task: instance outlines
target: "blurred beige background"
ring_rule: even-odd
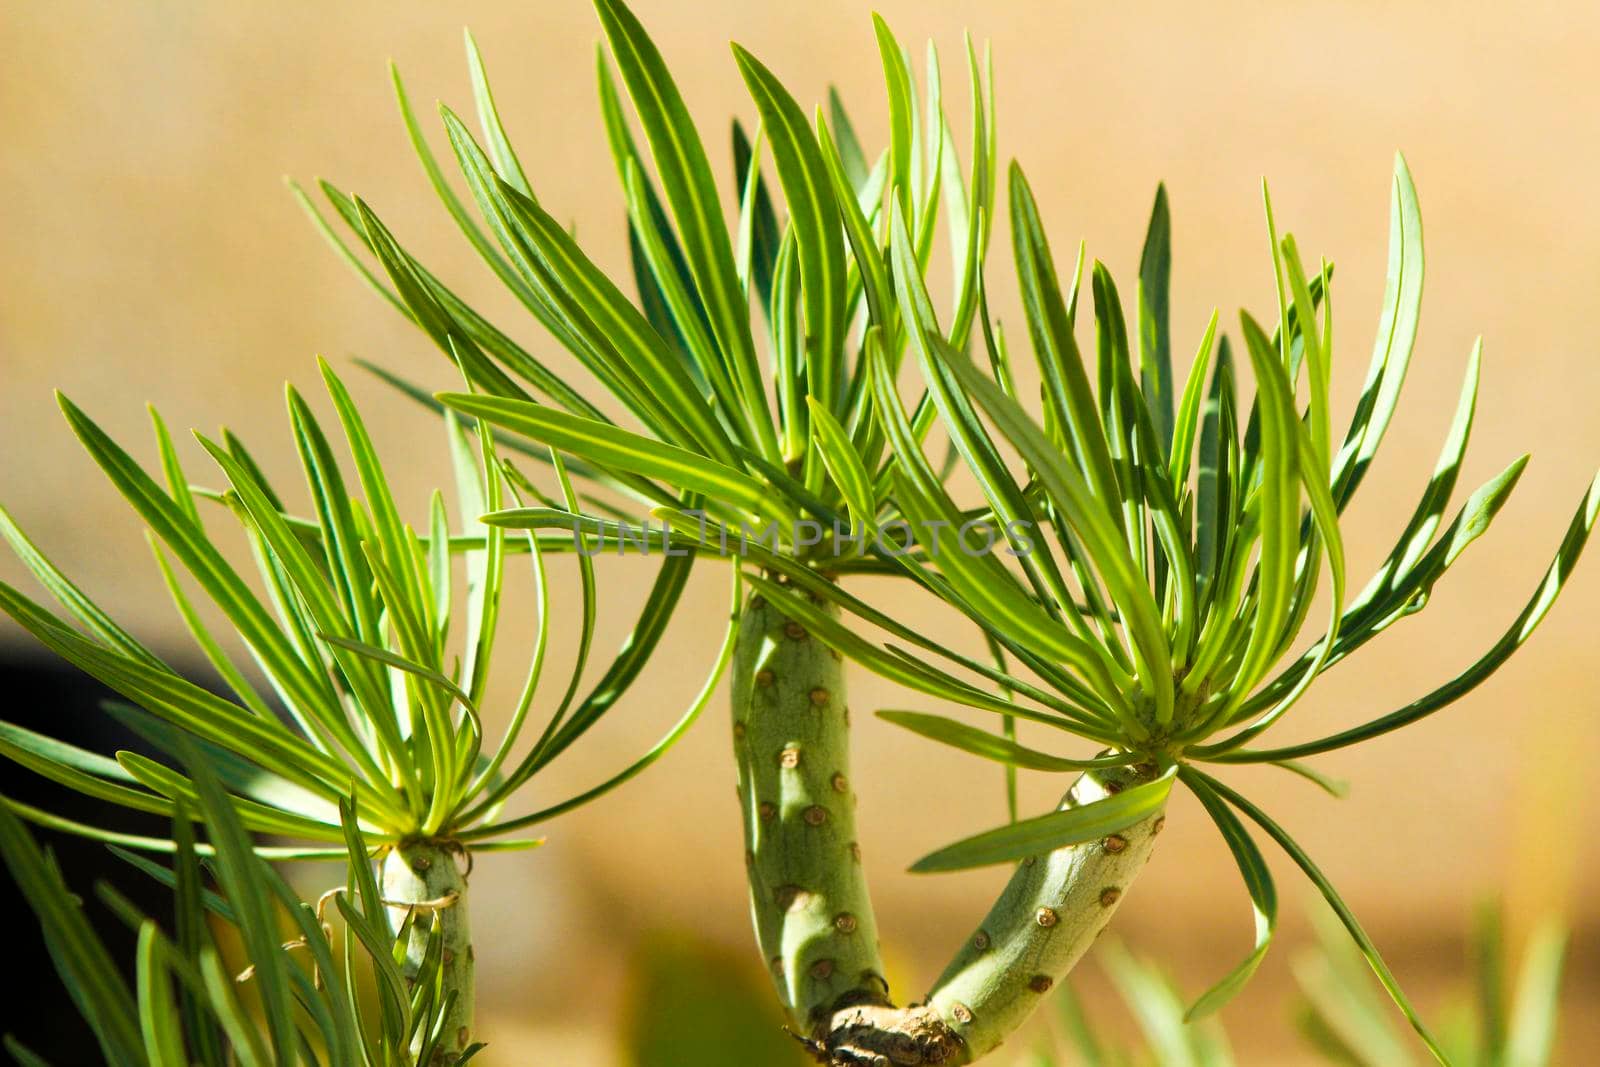
[[[1430,472],[1474,334],[1485,335],[1484,388],[1463,486],[1475,485],[1526,449],[1535,459],[1494,531],[1459,563],[1427,611],[1331,674],[1282,728],[1282,740],[1317,735],[1388,711],[1451,677],[1497,638],[1537,582],[1600,455],[1593,301],[1600,290],[1600,212],[1594,205],[1600,7],[1590,4],[991,4],[886,0],[880,8],[906,41],[937,40],[952,79],[963,28],[994,41],[1003,155],[1025,161],[1061,256],[1079,236],[1124,279],[1132,275],[1154,184],[1167,180],[1175,214],[1175,331],[1184,357],[1212,307],[1268,309],[1272,296],[1258,180],[1270,178],[1280,224],[1338,264],[1336,400],[1347,414],[1365,367],[1382,291],[1391,153],[1404,148],[1420,188],[1429,239],[1424,326],[1400,417],[1349,518],[1353,571],[1363,580],[1384,554]],[[65,431],[49,392],[59,386],[148,460],[147,399],[177,427],[230,425],[286,485],[296,475],[280,397],[285,378],[314,391],[313,353],[371,358],[438,387],[449,383],[442,360],[324,249],[280,182],[324,176],[365,196],[422,258],[542,355],[569,365],[496,288],[437,205],[403,138],[383,64],[396,58],[422,111],[434,97],[470,108],[459,28],[469,22],[484,48],[502,110],[539,194],[607,268],[625,268],[621,205],[593,94],[594,15],[581,0],[529,4],[192,5],[4,4],[0,24],[0,499],[57,561],[147,640],[178,649],[183,639],[132,518]],[[1354,786],[1342,802],[1276,771],[1233,776],[1281,817],[1336,880],[1427,1010],[1454,984],[1470,901],[1501,886],[1520,919],[1565,907],[1577,924],[1563,1062],[1590,1062],[1600,1028],[1581,1008],[1600,985],[1594,788],[1588,766],[1600,743],[1594,675],[1600,559],[1590,559],[1531,645],[1479,691],[1423,725],[1318,763]],[[715,702],[700,729],[629,791],[552,826],[546,850],[479,863],[477,921],[497,931],[484,961],[494,1063],[613,1063],[624,964],[639,933],[684,926],[741,952],[749,939],[722,706]],[[931,706],[856,675],[861,830],[885,931],[910,994],[981,912],[1004,873],[914,879],[904,867],[932,847],[1003,818],[998,774],[896,733],[862,713],[881,706]],[[726,49],[732,37],[766,60],[804,103],[837,82],[869,144],[885,129],[867,5],[838,0],[793,4],[639,2],[698,120],[726,190],[728,115],[754,113]],[[1230,859],[1194,803],[1180,801],[1163,848],[1116,924],[1127,941],[1165,960],[1194,992],[1249,946],[1249,909]],[[675,717],[711,658],[704,625],[682,625],[628,702],[535,789],[530,805],[583,788],[632,757]],[[1294,1063],[1287,960],[1309,934],[1298,906],[1311,892],[1287,863],[1275,863],[1287,907],[1283,944],[1229,1018],[1245,1063]],[[413,517],[448,473],[436,427],[415,409],[353,371],[350,375]],[[601,648],[614,647],[649,575],[638,563],[608,568]],[[722,571],[706,564],[687,598],[711,619],[724,603]],[[1004,231],[997,230],[997,311],[1017,320]],[[1028,802],[1040,809],[1060,783],[1027,779]],[[928,624],[958,643],[971,634],[942,617]],[[191,476],[217,482],[191,447]],[[948,772],[968,788],[927,787]]]

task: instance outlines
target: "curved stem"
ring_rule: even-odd
[[[847,733],[849,720],[842,666],[837,654],[762,596],[751,596],[743,611],[735,652],[733,685],[733,728],[753,918],[757,936],[782,1000],[796,1028],[805,1034],[823,1031],[834,1012],[851,1005],[888,1003],[875,923],[855,832],[855,796],[849,778]],[[837,612],[837,608],[813,597],[822,610]],[[793,589],[787,595],[808,596]]]
[[[1028,1017],[1049,990],[1071,970],[1109,921],[1134,879],[1146,864],[1165,816],[1158,812],[1116,834],[1023,860],[985,919],[936,982],[928,1003],[965,1043],[966,1062],[974,1061],[993,1050]],[[1149,767],[1124,767],[1088,772],[1080,777],[1062,800],[1061,808],[1082,806],[1154,777]]]
[[[409,983],[414,982],[426,952],[433,916],[438,918],[442,941],[438,997],[443,998],[454,992],[454,999],[444,1016],[435,1055],[425,1067],[448,1067],[456,1062],[471,1042],[475,1002],[474,979],[474,957],[468,917],[466,878],[457,865],[458,846],[434,840],[415,840],[399,843],[385,858],[382,869],[382,893],[397,929],[411,910],[416,912],[401,969]],[[424,1037],[420,1032],[414,1040],[413,1054],[419,1049]]]
[[[973,1063],[996,1049],[1026,1019],[1056,983],[1072,969],[1108,922],[1150,854],[1165,817],[1156,813],[1119,833],[1023,861],[991,910],[936,983],[925,1004],[900,1007],[864,1005],[837,1011],[815,1049],[819,1060],[842,1067],[956,1066]],[[1090,803],[1120,789],[1151,780],[1154,773],[1149,767],[1120,767],[1088,772],[1078,779],[1062,801],[1063,808]]]

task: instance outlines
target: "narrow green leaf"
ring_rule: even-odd
[[[262,885],[261,873],[251,840],[217,777],[192,748],[184,759],[197,793],[200,812],[206,823],[209,838],[215,847],[219,885],[239,916],[239,927],[249,958],[255,967],[254,980],[278,1060],[291,1061],[298,1043],[292,1013],[286,961],[280,949],[281,938],[273,906]]]
[[[140,1023],[146,1054],[152,1067],[186,1067],[189,1061],[184,1049],[182,1030],[167,968],[158,926],[153,920],[146,920],[139,928],[135,957],[135,967]]]
[[[1374,944],[1329,880],[1293,838],[1259,808],[1235,791],[1208,775],[1191,769],[1194,776],[1261,827],[1289,856],[1315,886],[1336,914],[1393,1001],[1440,1063],[1448,1065],[1448,1061],[1437,1042],[1415,1011]]]
[[[1298,449],[1298,415],[1288,374],[1262,331],[1248,314],[1241,314],[1241,321],[1253,370],[1257,380],[1258,409],[1262,414],[1262,472],[1259,499],[1261,536],[1257,610],[1251,624],[1249,641],[1234,679],[1241,697],[1265,672],[1278,645],[1289,608],[1299,544],[1300,511]]]
[[[1419,320],[1424,274],[1423,231],[1415,187],[1404,157],[1397,153],[1391,187],[1390,239],[1384,304],[1368,374],[1346,440],[1334,465],[1334,495],[1341,511],[1354,493],[1377,450],[1395,410],[1411,356]]]
[[[873,21],[887,88],[889,112],[890,140],[888,178],[894,196],[898,199],[901,212],[909,225],[914,225],[916,217],[913,183],[914,136],[916,120],[910,73],[900,45],[882,17],[874,13]]]
[[[719,343],[727,354],[763,455],[778,458],[776,438],[761,388],[746,298],[738,279],[731,241],[722,219],[720,202],[704,148],[677,88],[659,52],[631,11],[618,0],[595,0],[597,13],[654,157],[665,194],[681,234],[684,251]]]
[[[1072,759],[1053,756],[1018,744],[1013,739],[1001,737],[946,717],[911,711],[879,710],[878,716],[913,733],[972,754],[1017,768],[1050,772],[1074,772],[1099,767],[1121,766],[1133,761],[1135,757],[1123,755],[1088,759]]]
[[[780,237],[779,229],[770,194],[761,173],[761,151],[765,135],[764,126],[757,126],[753,142],[745,133],[741,122],[734,120],[733,127],[734,172],[740,183],[740,238],[738,265],[746,286],[753,284],[764,311],[771,314],[772,272]]]
[[[735,59],[761,116],[773,153],[797,243],[806,324],[808,393],[833,413],[842,414],[845,317],[845,257],[838,208],[817,139],[798,104],[766,66],[739,46],[733,45]]]
[[[786,512],[772,500],[770,491],[746,474],[693,452],[656,441],[610,426],[528,402],[458,393],[440,393],[437,399],[455,410],[519,432],[560,450],[572,452],[594,463],[664,480],[757,515],[783,516]]]
[[[0,505],[0,537],[4,537],[18,558],[47,592],[96,637],[116,651],[157,668],[165,666],[156,656],[123,629],[44,555],[17,525],[8,511]]]
[[[1229,847],[1252,902],[1255,926],[1255,944],[1250,954],[1196,1000],[1185,1016],[1185,1021],[1200,1019],[1212,1013],[1232,999],[1256,971],[1269,949],[1275,931],[1278,908],[1276,890],[1269,870],[1258,848],[1241,822],[1201,777],[1188,768],[1181,768],[1178,776],[1199,799]]]
[[[51,950],[56,968],[110,1064],[132,1066],[143,1062],[135,1001],[104,946],[87,921],[78,899],[61,878],[59,871],[8,807],[0,804],[0,856],[34,915]]]
[[[1140,282],[1139,301],[1140,370],[1143,394],[1150,409],[1159,441],[1166,456],[1171,457],[1174,440],[1175,401],[1170,322],[1171,222],[1166,189],[1163,183],[1158,186],[1141,255],[1139,273]]]
[[[830,475],[842,494],[856,525],[865,530],[871,530],[876,524],[877,505],[871,479],[847,432],[836,420],[823,404],[808,395],[807,401],[811,408],[811,428],[815,444]]]
[[[533,197],[529,183],[508,137],[497,109],[479,48],[470,30],[464,30],[464,38],[476,107],[480,124],[487,140],[497,171],[504,180],[524,196]]]
[[[1125,828],[1163,809],[1177,772],[1173,766],[1152,782],[1141,784],[1083,806],[1067,808],[1004,826],[963,840],[923,857],[909,869],[916,874],[949,871],[1016,861],[1105,836]]]
[[[1173,437],[1170,447],[1170,481],[1180,495],[1187,489],[1197,431],[1201,425],[1202,400],[1205,396],[1207,376],[1210,369],[1219,315],[1213,310],[1193,363],[1177,413]]]

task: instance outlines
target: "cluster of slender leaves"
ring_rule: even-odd
[[[193,746],[185,745],[194,793],[192,809],[180,800],[173,826],[174,854],[171,868],[112,845],[131,866],[173,889],[174,908],[170,924],[144,914],[107,882],[95,886],[100,900],[137,933],[135,979],[131,988],[53,862],[14,814],[0,807],[0,855],[34,911],[59,973],[77,1009],[97,1037],[105,1063],[118,1067],[268,1067],[272,1065],[406,1065],[430,1063],[454,992],[443,992],[440,979],[442,943],[435,912],[408,910],[396,931],[375,882],[368,848],[348,804],[340,806],[349,884],[325,893],[315,906],[302,902],[269,862],[258,856],[235,799]],[[400,972],[415,925],[428,930],[428,953],[409,980]],[[5,1047],[23,1067],[39,1067],[47,1062],[9,1034]],[[205,829],[208,841],[197,844],[190,811]],[[234,974],[240,948],[250,966]],[[336,934],[330,907],[341,920]]]
[[[569,476],[552,452],[563,501],[559,506],[497,453],[491,436],[452,416],[445,423],[465,532],[453,531],[443,495],[434,493],[422,534],[403,521],[360,413],[340,379],[324,364],[322,370],[354,467],[360,495],[352,495],[329,438],[298,391],[288,390],[289,419],[313,507],[313,518],[294,516],[239,439],[224,431],[221,441],[198,438],[229,485],[222,493],[191,486],[160,416],[154,416],[163,480],[152,476],[72,402],[61,399],[67,420],[96,463],[141,517],[174,605],[227,691],[218,695],[188,680],[120,626],[46,558],[2,509],[0,532],[65,614],[58,616],[10,586],[0,584],[0,607],[50,649],[127,698],[107,710],[168,757],[191,741],[226,786],[245,828],[296,842],[261,849],[275,858],[345,856],[345,835],[337,805],[351,796],[364,833],[378,846],[413,836],[455,839],[476,849],[532,847],[537,840],[484,840],[537,823],[603,794],[646,768],[680,737],[704,705],[731,649],[732,624],[705,687],[676,725],[638,760],[594,789],[528,815],[501,814],[516,791],[617,705],[658,641],[689,575],[692,553],[665,559],[627,641],[592,689],[580,697],[580,680],[590,655],[598,600],[592,562],[583,558],[579,647],[568,680],[556,691],[544,673],[545,650],[555,618],[539,540],[478,528],[475,516],[528,494],[569,510],[578,507]],[[168,764],[126,751],[109,758],[9,724],[0,724],[0,754],[69,788],[112,804],[170,816],[197,803],[197,783]],[[508,564],[531,559],[539,621],[524,681],[499,743],[485,744],[482,714]],[[228,563],[203,511],[215,503],[224,518],[235,518],[254,554],[265,599]],[[209,627],[181,575],[184,570],[244,643],[257,671],[237,665]],[[171,841],[111,834],[8,799],[11,809],[39,824],[143,848],[171,849]],[[536,697],[543,704],[544,726],[532,737]]]
[[[882,427],[871,414],[870,345],[897,366],[908,335],[894,297],[888,253],[890,204],[913,234],[915,272],[928,267],[940,210],[947,216],[955,280],[948,343],[964,348],[980,303],[979,270],[988,236],[994,178],[994,140],[989,79],[969,42],[966,55],[972,125],[971,166],[963,171],[943,109],[938,56],[928,50],[925,119],[910,58],[880,19],[875,27],[888,89],[891,145],[870,163],[836,94],[812,126],[797,102],[756,58],[735,46],[735,57],[761,118],[752,137],[735,121],[733,135],[739,210],[736,233],[727,228],[706,151],[661,56],[633,15],[618,0],[597,0],[602,25],[649,153],[640,152],[606,56],[598,62],[599,99],[624,192],[637,306],[601,271],[534,193],[500,117],[475,43],[467,41],[482,145],[452,110],[441,108],[450,147],[482,222],[474,218],[438,166],[397,74],[394,85],[413,146],[442,202],[475,249],[533,317],[637,423],[638,431],[618,425],[581,391],[475,312],[405,250],[367,204],[324,181],[320,191],[354,240],[344,238],[302,190],[295,190],[324,234],[365,279],[464,369],[474,392],[442,395],[443,404],[511,431],[510,448],[532,440],[575,456],[574,468],[633,503],[663,509],[685,529],[678,537],[727,553],[728,533],[775,530],[774,549],[837,571],[896,569],[869,533],[897,514]],[[769,146],[788,213],[781,226],[761,165]],[[493,520],[502,527],[559,526],[547,511],[532,509]],[[919,442],[935,423],[935,407],[924,401],[912,421]],[[768,360],[760,366],[752,304],[761,310]],[[626,517],[613,502],[586,496],[596,511]],[[424,389],[385,375],[419,399],[438,405]],[[358,243],[382,266],[376,273],[355,253]]]
[[[980,673],[1001,691],[975,699],[961,678],[896,646],[876,646],[817,613],[806,623],[865,665],[924,692],[1058,728],[1106,749],[1094,759],[1064,758],[937,715],[885,711],[885,717],[928,737],[1015,768],[1067,772],[1111,764],[1150,764],[1154,780],[1099,802],[1013,823],[939,850],[914,869],[946,870],[1014,860],[1101,836],[1158,811],[1175,780],[1194,791],[1231,849],[1254,905],[1257,943],[1248,957],[1192,1006],[1196,1016],[1212,1011],[1240,989],[1267,951],[1276,923],[1277,891],[1243,816],[1283,848],[1325,895],[1393,997],[1422,1031],[1392,975],[1334,888],[1290,835],[1257,806],[1198,767],[1199,763],[1267,762],[1338,788],[1298,759],[1368,740],[1435,712],[1480,684],[1528,639],[1562,588],[1600,512],[1600,480],[1591,483],[1543,580],[1498,643],[1454,679],[1399,710],[1327,738],[1272,750],[1248,747],[1291,708],[1315,678],[1394,623],[1423,609],[1435,584],[1499,512],[1527,461],[1523,456],[1470,495],[1451,520],[1444,521],[1475,414],[1479,358],[1474,348],[1454,421],[1433,476],[1375,577],[1348,597],[1339,517],[1362,479],[1394,413],[1415,337],[1422,277],[1421,223],[1410,175],[1401,159],[1394,174],[1388,290],[1371,367],[1349,427],[1335,448],[1329,400],[1333,331],[1327,263],[1309,278],[1292,236],[1279,238],[1266,202],[1280,320],[1271,335],[1246,312],[1239,322],[1254,377],[1254,396],[1243,407],[1230,347],[1212,315],[1181,397],[1173,384],[1167,308],[1171,241],[1165,193],[1159,193],[1147,240],[1131,331],[1114,281],[1100,263],[1092,269],[1094,377],[1074,338],[1083,253],[1063,293],[1027,180],[1013,165],[1010,184],[1014,255],[1041,386],[1042,421],[1024,410],[1005,345],[985,329],[990,374],[943,342],[916,272],[896,270],[896,289],[929,390],[985,501],[975,512],[956,503],[912,436],[888,366],[874,372],[874,410],[895,448],[895,495],[940,578],[923,583],[963,612],[1028,672],[975,664],[842,595],[832,596],[898,638]],[[1028,531],[1026,546],[1011,540],[1016,567],[958,543],[960,524],[975,515]],[[1322,572],[1327,571],[1329,618],[1308,627]],[[894,228],[896,264],[909,264],[906,232]],[[1027,474],[1015,477],[995,437],[1019,457]],[[1308,630],[1310,646],[1280,666]]]

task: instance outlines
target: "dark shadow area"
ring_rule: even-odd
[[[7,871],[0,867],[0,913],[7,918],[7,944],[15,983],[5,998],[6,1008],[0,1031],[11,1035],[56,1065],[90,1065],[103,1062],[98,1045],[60,980],[32,912]],[[0,693],[5,693],[4,720],[108,756],[123,748],[156,758],[159,754],[101,710],[99,704],[115,694],[93,679],[28,648],[0,645]],[[102,843],[31,826],[40,844],[50,850],[119,966],[132,982],[135,934],[100,902],[93,889],[97,881],[110,881],[145,913],[167,921],[172,901],[166,889],[117,858]],[[85,797],[9,762],[0,762],[0,794],[63,817],[124,832],[164,836],[170,831],[165,820]]]

